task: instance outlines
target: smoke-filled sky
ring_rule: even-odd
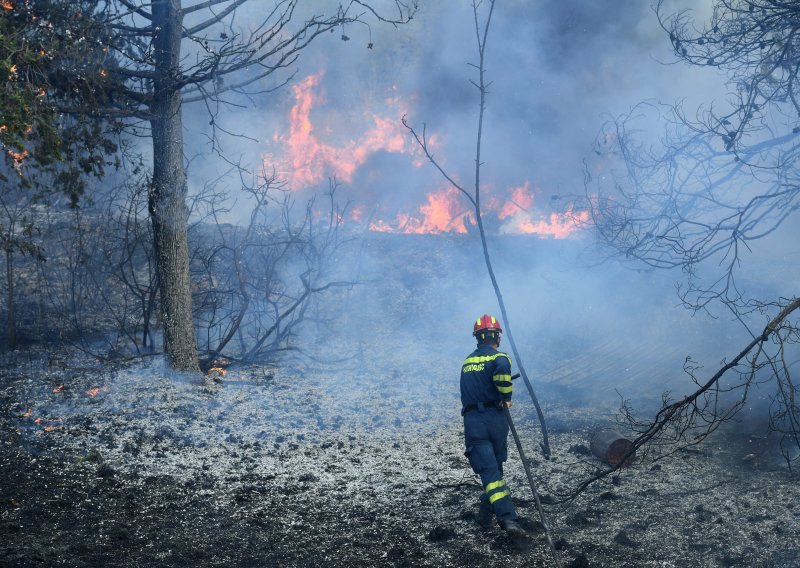
[[[465,233],[469,220],[468,203],[425,159],[399,121],[403,115],[420,132],[425,125],[431,149],[444,169],[469,190],[473,185],[478,92],[469,82],[475,79],[476,33],[470,1],[421,0],[421,9],[411,24],[397,28],[372,22],[370,34],[364,26],[352,26],[316,40],[297,61],[291,82],[273,93],[256,96],[217,119],[217,124],[247,137],[222,137],[222,149],[230,159],[241,159],[255,169],[276,170],[300,202],[327,189],[329,176],[343,183],[337,198],[348,205],[347,225],[376,232]],[[669,40],[648,2],[637,0],[600,0],[589,2],[498,0],[486,50],[487,80],[491,82],[484,125],[482,186],[485,223],[493,233],[535,233],[545,238],[576,238],[583,234],[563,197],[583,193],[584,158],[592,169],[593,144],[605,120],[629,111],[641,101],[669,104],[682,100],[686,109],[724,99],[725,79],[716,68],[693,68],[674,61]],[[538,249],[534,255],[507,249],[494,242],[498,271],[525,350],[553,361],[579,356],[613,339],[625,349],[602,355],[627,371],[625,356],[635,356],[643,346],[672,364],[671,376],[679,375],[683,358],[709,339],[714,340],[706,352],[711,369],[744,339],[737,323],[714,322],[679,309],[673,283],[681,274],[625,271],[615,264],[592,270],[593,259],[572,262],[570,255],[580,247],[560,250]],[[405,292],[431,299],[422,317],[439,321],[438,337],[464,337],[445,358],[457,359],[457,350],[471,346],[466,327],[481,311],[498,311],[479,253],[463,261],[476,267],[473,284],[445,292],[448,278],[438,273],[436,283],[413,283]],[[203,138],[192,134],[208,127],[202,107],[186,108],[188,155],[209,151]],[[195,189],[227,170],[224,161],[209,156],[192,162],[189,181]],[[709,16],[711,1],[676,0],[666,3],[667,13],[690,7],[701,23]],[[638,121],[641,138],[656,141],[664,128],[660,118],[653,116]],[[638,371],[630,379],[663,386],[661,373]],[[249,210],[244,206],[235,208],[233,221],[246,221]],[[258,18],[258,2],[252,2],[245,18]],[[399,269],[391,277],[410,282],[414,278]],[[279,79],[274,77],[260,88],[274,87]],[[387,271],[384,258],[375,273]],[[380,298],[379,305],[398,300]]]
[[[469,82],[477,77],[470,63],[477,62],[476,32],[470,1],[422,1],[420,11],[410,24],[396,28],[372,22],[370,29],[354,25],[319,39],[306,49],[294,67],[294,80],[274,93],[254,97],[248,107],[232,109],[217,121],[226,129],[253,138],[222,138],[224,153],[259,167],[276,168],[300,197],[326,188],[332,175],[344,184],[338,198],[351,204],[348,218],[380,230],[416,232],[463,232],[468,205],[425,160],[399,121],[404,114],[419,131],[425,124],[434,154],[448,172],[468,189],[473,184],[478,92]],[[721,78],[708,70],[672,64],[671,47],[649,4],[639,0],[568,3],[553,0],[533,3],[516,0],[496,2],[486,54],[487,80],[491,82],[484,128],[482,190],[486,191],[484,205],[499,232],[533,232],[561,238],[573,231],[570,216],[551,216],[566,204],[552,197],[582,192],[582,160],[591,155],[593,141],[605,119],[627,111],[642,100],[670,103],[684,97],[689,105],[711,100],[720,94]],[[225,169],[221,161],[201,160],[189,171],[195,188]],[[187,130],[203,129],[208,121],[199,105],[187,108]],[[691,2],[699,17],[708,12],[709,2]],[[251,7],[245,18],[258,18],[257,1]],[[189,150],[189,155],[209,150],[205,143]]]

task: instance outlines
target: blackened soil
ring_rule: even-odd
[[[276,487],[273,480],[243,474],[235,481],[247,484],[234,491],[227,491],[207,475],[183,482],[168,476],[143,476],[115,471],[112,465],[86,460],[51,447],[21,449],[8,439],[3,444],[0,511],[0,567],[56,566],[384,566],[442,566],[442,556],[437,548],[445,547],[447,564],[466,566],[517,553],[510,540],[497,530],[484,535],[470,525],[469,535],[457,534],[452,525],[433,525],[415,516],[413,499],[397,502],[395,510],[377,510],[367,502],[354,504],[352,495],[342,495],[341,502],[316,501],[305,488]],[[468,501],[475,492],[473,488],[447,491]]]
[[[351,567],[374,566],[553,566],[549,548],[519,458],[512,447],[505,474],[529,539],[515,543],[496,527],[484,531],[474,520],[481,488],[463,456],[461,428],[455,407],[430,408],[431,382],[418,392],[392,377],[372,390],[341,389],[305,373],[303,381],[278,370],[260,374],[252,369],[233,370],[214,384],[165,376],[163,369],[95,370],[85,376],[32,367],[24,373],[4,372],[0,384],[0,553],[1,567],[72,566],[150,567],[155,566]],[[550,437],[554,458],[546,462],[535,449],[539,433],[522,400],[512,409],[548,516],[558,557],[564,566],[689,567],[723,566],[800,567],[800,513],[796,475],[770,464],[754,439],[734,435],[654,464],[642,458],[615,480],[594,485],[575,501],[559,504],[555,494],[575,485],[602,464],[583,450],[592,431],[585,419],[594,409],[547,405],[545,411],[563,426]],[[444,401],[452,394],[445,389],[432,397]]]
[[[269,540],[269,525],[262,519],[235,518],[229,509],[219,506],[216,495],[201,493],[204,482],[202,478],[189,485],[164,477],[141,477],[114,472],[112,467],[76,462],[76,456],[70,456],[50,449],[35,458],[26,452],[4,453],[0,485],[3,489],[1,533],[3,537],[0,566],[32,566],[246,566],[281,565],[281,559]]]

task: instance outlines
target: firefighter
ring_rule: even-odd
[[[503,463],[507,458],[507,437],[509,429],[503,410],[511,407],[512,390],[511,373],[511,361],[508,355],[498,350],[501,339],[502,329],[497,319],[489,315],[482,315],[474,324],[473,334],[477,341],[477,349],[466,358],[462,366],[460,384],[466,450],[465,454],[474,472],[480,476],[483,488],[477,520],[482,527],[489,528],[494,515],[502,528],[515,538],[527,534],[520,525],[512,501],[509,489],[503,478]]]

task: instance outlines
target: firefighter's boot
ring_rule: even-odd
[[[491,504],[488,503],[488,500],[481,498],[480,503],[478,514],[476,518],[477,523],[485,530],[492,528],[493,513]]]
[[[512,539],[516,539],[523,538],[527,537],[527,533],[519,523],[515,520],[505,520],[500,523],[502,529],[505,530]]]

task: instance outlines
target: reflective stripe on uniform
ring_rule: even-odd
[[[510,496],[510,492],[507,490],[505,490],[489,495],[488,500],[490,504],[492,504],[496,501],[505,497]]]
[[[505,374],[498,374],[493,376],[494,385],[500,393],[505,394],[510,394],[513,390],[513,386],[511,380],[511,375]]]
[[[464,365],[474,363],[482,363],[495,360],[498,357],[502,356],[508,358],[507,354],[500,352],[494,354],[485,356],[477,356],[469,357],[464,361]],[[510,363],[510,357],[509,360]]]
[[[493,482],[490,483],[485,486],[485,492],[488,493],[495,489],[496,489],[505,485],[505,483],[503,479]]]
[[[510,495],[509,491],[506,487],[505,481],[502,479],[490,483],[485,486],[485,492],[488,496],[489,503],[491,504],[498,500]]]

